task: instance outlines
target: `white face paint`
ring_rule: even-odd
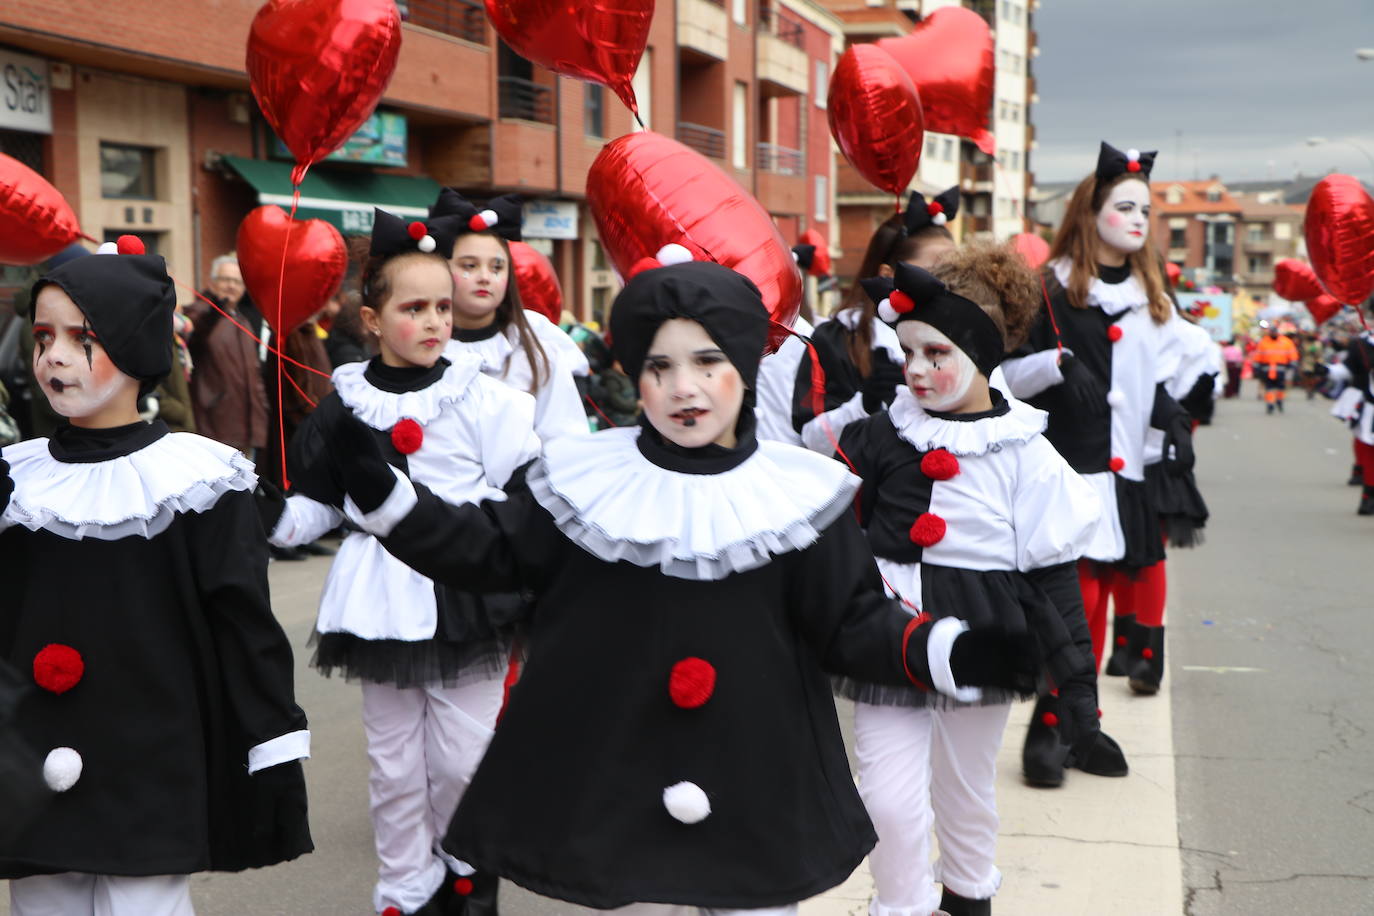
[[[41,289],[35,305],[33,367],[34,375],[54,411],[79,426],[110,427],[137,419],[136,404],[140,382],[119,370],[112,362],[80,309],[61,288],[51,284]]]
[[[1096,222],[1099,236],[1104,245],[1125,256],[1144,248],[1149,230],[1150,198],[1149,189],[1145,182],[1137,180],[1125,180],[1112,188],[1097,215]]]
[[[923,409],[941,412],[957,412],[969,398],[971,386],[979,372],[969,356],[936,328],[922,321],[906,320],[896,324],[896,332],[906,357],[904,375],[906,383]]]
[[[745,391],[745,384],[738,370],[700,324],[687,319],[670,319],[659,327],[647,353],[639,380],[639,389],[646,417],[663,438],[683,448],[698,448],[712,443],[728,447],[736,445],[735,432]]]

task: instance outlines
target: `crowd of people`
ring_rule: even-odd
[[[957,189],[928,201],[918,192],[874,233],[848,297],[833,318],[797,319],[791,339],[764,357],[770,319],[757,285],[730,268],[662,253],[640,263],[609,311],[609,337],[523,309],[509,246],[521,233],[518,200],[475,202],[447,188],[421,222],[377,212],[371,237],[354,240],[355,281],[320,314],[280,340],[247,297],[233,256],[215,259],[206,299],[179,308],[163,262],[122,241],[109,253],[67,256],[41,274],[26,302],[34,394],[56,421],[3,453],[0,570],[16,586],[0,618],[0,785],[0,867],[15,914],[191,914],[189,874],[280,864],[312,850],[301,761],[311,754],[306,716],[293,699],[292,648],[272,614],[265,565],[340,531],[310,642],[312,668],[360,685],[378,876],[370,906],[384,916],[496,913],[502,877],[551,898],[628,913],[796,914],[799,901],[841,883],[867,855],[876,884],[874,916],[986,916],[1000,884],[994,767],[1012,701],[1035,700],[1021,758],[1028,785],[1072,792],[1070,776],[1125,777],[1130,753],[1107,734],[1098,709],[1102,672],[1147,703],[1165,674],[1166,551],[1198,545],[1209,513],[1193,474],[1193,439],[1240,347],[1220,348],[1174,300],[1149,234],[1151,154],[1101,144],[1038,275],[1010,246],[954,238]],[[1249,353],[1272,412],[1283,408],[1268,367],[1302,360],[1270,334]],[[836,718],[835,696],[854,702],[856,788]],[[1367,371],[1356,423],[1356,457],[1374,455]],[[1360,466],[1366,501],[1374,498],[1374,456]]]

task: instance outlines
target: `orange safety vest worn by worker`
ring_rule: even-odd
[[[1299,359],[1299,354],[1291,339],[1283,335],[1273,337],[1265,336],[1260,339],[1252,355],[1253,362],[1266,367],[1271,378],[1277,369],[1295,362]]]

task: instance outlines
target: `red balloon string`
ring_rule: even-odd
[[[598,416],[608,424],[612,428],[617,428],[619,424],[616,424],[606,415],[589,395],[584,395],[584,400],[591,406]]]
[[[198,299],[210,306],[240,331],[260,346],[281,359],[297,367],[325,378],[331,378],[329,374],[291,358],[258,337],[249,329],[238,322],[212,300],[195,290],[177,281],[177,286],[186,291],[191,293]]]
[[[1061,357],[1064,348],[1061,333],[1055,317],[1043,271],[1040,276],[1042,291],[1046,305],[1046,311],[1056,338],[1057,350]]]
[[[276,317],[275,328],[283,328],[283,285],[291,232],[295,225],[295,218],[300,197],[300,183],[309,164],[297,165],[293,172],[293,197],[286,234],[284,238],[277,288]],[[289,491],[290,485],[287,470],[283,401],[284,393],[283,378],[289,378],[279,355],[277,363],[277,415],[279,456],[283,491]]]

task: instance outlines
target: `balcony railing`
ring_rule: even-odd
[[[485,26],[486,18],[483,4],[478,0],[398,0],[397,5],[403,20],[412,24],[483,45],[486,40]]]
[[[719,159],[723,159],[725,155],[725,134],[723,130],[688,122],[678,122],[678,140],[690,148],[706,156]]]
[[[758,6],[759,30],[770,32],[780,40],[799,49],[805,49],[805,32],[801,22],[779,8],[773,0],[760,0]]]
[[[499,115],[503,118],[511,118],[549,124],[554,122],[552,92],[550,88],[522,78],[510,76],[499,76],[498,80],[499,98]]]
[[[802,175],[804,171],[804,158],[801,151],[769,143],[758,143],[756,149],[756,165],[759,170],[781,175]]]

